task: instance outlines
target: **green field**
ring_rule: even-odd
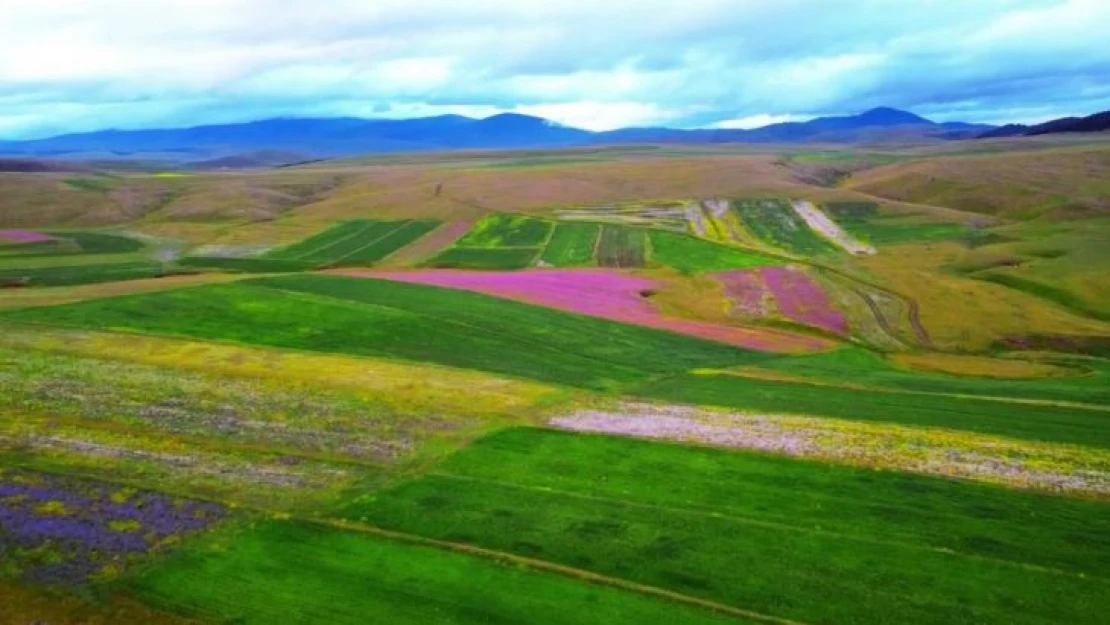
[[[251,273],[278,273],[310,271],[318,265],[314,262],[302,260],[260,257],[228,258],[224,257],[203,257],[197,256],[181,258],[176,264],[183,267],[189,267]]]
[[[514,247],[542,247],[547,241],[553,227],[552,222],[521,215],[515,215],[504,213],[494,213],[486,216],[481,220],[456,243],[460,247],[486,247],[491,248]]]
[[[27,286],[63,286],[129,280],[158,277],[173,273],[159,264],[147,261],[35,267],[7,267],[0,269],[0,283],[12,283]]]
[[[26,244],[0,244],[0,258],[25,258],[34,260],[45,257],[67,257],[87,255],[126,254],[142,251],[145,246],[142,241],[128,236],[108,232],[90,231],[79,231],[43,230],[39,231],[54,237],[58,240]]]
[[[568,223],[558,223],[555,228],[550,241],[543,251],[540,260],[553,267],[574,267],[589,266],[595,264],[594,252],[597,246],[601,228],[599,224],[585,223]]]
[[[269,252],[264,258],[273,260],[296,261],[318,265],[344,265],[349,266],[368,265],[377,262],[432,231],[442,222],[435,220],[412,220],[390,221],[358,220],[343,223],[295,244]]]
[[[773,199],[743,199],[733,201],[732,208],[739,216],[744,226],[759,238],[768,244],[792,253],[807,255],[834,252],[838,249],[831,243],[811,230],[804,220],[795,212],[787,201]]]
[[[597,258],[599,266],[615,268],[634,268],[643,267],[646,263],[648,236],[647,230],[630,227],[610,225],[603,225],[597,247]]]
[[[453,247],[445,250],[425,263],[429,266],[447,268],[463,268],[497,270],[506,270],[523,269],[533,265],[539,250],[530,248],[471,248]]]
[[[213,285],[47,308],[11,311],[4,315],[14,319],[92,328],[108,327],[337,353],[391,356],[408,360],[429,362],[591,388],[608,388],[659,373],[675,373],[694,367],[708,367],[750,363],[765,359],[767,355],[685,336],[532,306],[474,293],[387,281],[321,276],[292,276],[245,281],[232,285]]]
[[[746,622],[655,598],[438,549],[395,542],[370,535],[300,523],[265,522],[238,532],[214,536],[133,577],[125,586],[157,606],[221,622],[266,625],[274,623],[361,625],[367,623],[428,625],[435,624],[528,623],[570,625],[587,622],[636,625],[651,623],[682,625],[737,623]]]
[[[911,216],[892,214],[880,214],[878,205],[870,202],[828,202],[821,207],[853,237],[875,245],[891,245],[903,243],[965,238],[972,236],[976,232],[965,225],[954,223],[933,223],[916,220]]]
[[[1108,561],[1110,521],[1105,504],[1030,495],[936,479],[843,468],[763,456],[600,437],[517,429],[485,439],[451,458],[432,475],[355,501],[348,517],[396,530],[544,559],[802,622],[836,623],[850,621],[914,623],[1040,622],[1054,617],[1073,623],[1099,623],[1110,594],[1110,585],[1102,576]]]
[[[1064,288],[1060,288],[1051,284],[1012,273],[996,270],[974,273],[975,278],[998,284],[1034,295],[1052,302],[1066,309],[1072,310],[1080,314],[1103,320],[1110,320],[1110,311],[1104,310],[1091,304],[1082,297]]]
[[[1046,400],[1066,401],[1096,405],[1110,405],[1110,363],[1100,360],[1051,359],[1047,361],[1071,371],[1070,375],[1024,379],[991,378],[988,364],[983,377],[962,376],[908,370],[897,368],[879,354],[858,348],[843,348],[829,352],[775,359],[759,364],[763,369],[803,376],[828,383],[837,383],[849,378],[853,383],[895,390]]]
[[[780,264],[781,261],[755,253],[737,249],[680,234],[660,231],[651,231],[649,235],[651,246],[651,260],[655,263],[670,267],[684,273],[691,273],[726,270]]]
[[[555,226],[552,222],[521,215],[502,213],[493,213],[486,216],[476,224],[454,244],[424,263],[428,266],[450,268],[461,268],[495,270],[516,270],[533,266],[551,237]]]

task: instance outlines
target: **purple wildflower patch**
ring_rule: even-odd
[[[78,585],[98,576],[109,575],[174,540],[202,531],[225,516],[224,508],[216,504],[175,498],[154,492],[133,490],[107,484],[15,470],[0,469],[0,561],[28,582],[55,585]]]
[[[0,242],[29,243],[39,243],[57,240],[55,237],[41,233],[27,230],[9,229],[0,229]]]

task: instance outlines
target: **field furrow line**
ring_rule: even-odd
[[[761,613],[657,587],[608,576],[583,569],[467,544],[426,537],[355,522],[335,519],[314,518],[303,520],[309,523],[337,529],[362,533],[411,544],[432,547],[524,567],[538,571],[557,574],[591,583],[615,588],[708,610],[713,612],[773,625],[808,625],[803,622]]]
[[[396,227],[386,232],[380,236],[371,240],[362,246],[335,260],[341,261],[350,257],[383,240],[416,224],[414,220],[407,220],[398,223]]]
[[[338,239],[327,244],[295,257],[296,260],[301,260],[317,254],[334,246],[347,241],[358,236],[360,236],[374,226],[374,222],[369,222],[361,228],[347,236]]]

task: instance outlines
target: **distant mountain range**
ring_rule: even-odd
[[[1110,130],[1110,110],[1083,117],[1066,117],[1035,125],[1009,124],[992,129],[977,135],[977,138],[996,138],[1020,136],[1033,136],[1049,134],[1089,132],[1098,132]]]
[[[397,120],[346,118],[282,118],[235,124],[210,125],[176,129],[108,130],[23,141],[0,141],[0,155],[28,158],[161,160],[190,163],[206,168],[233,168],[270,166],[312,159],[363,154],[413,151],[563,147],[608,144],[819,143],[847,143],[909,141],[927,139],[962,139],[1042,132],[1042,127],[995,126],[957,122],[937,123],[912,113],[882,106],[857,115],[818,118],[804,122],[779,123],[753,129],[715,129],[627,128],[600,133],[564,126],[542,118],[517,114],[502,114],[482,119],[453,115]],[[1073,121],[1081,126],[1092,117]]]

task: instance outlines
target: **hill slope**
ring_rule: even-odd
[[[45,157],[94,158],[142,158],[188,162],[217,161],[216,166],[257,162],[249,155],[264,152],[296,153],[307,158],[390,152],[465,149],[556,147],[576,145],[668,143],[697,144],[745,142],[749,143],[858,142],[931,138],[940,139],[955,138],[953,134],[980,132],[990,127],[963,123],[937,123],[908,112],[884,107],[849,116],[822,117],[804,122],[780,123],[754,129],[710,129],[632,128],[595,132],[560,125],[542,118],[516,114],[501,114],[480,120],[456,115],[396,120],[346,118],[298,119],[281,118],[237,124],[208,125],[177,129],[107,130],[26,141],[0,142],[0,153]],[[231,156],[237,157],[224,163],[219,160]]]
[[[1105,111],[1084,117],[1069,117],[1053,120],[1032,126],[1020,124],[1010,124],[989,130],[979,134],[976,138],[998,138],[1016,136],[1033,136],[1063,133],[1098,132],[1110,130],[1110,111]]]

